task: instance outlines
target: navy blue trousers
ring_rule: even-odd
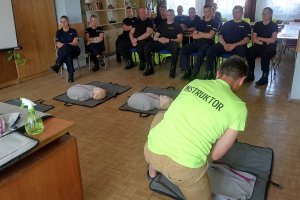
[[[264,73],[268,74],[269,72],[269,67],[271,58],[276,55],[276,45],[272,44],[268,45],[259,45],[255,44],[250,48],[248,50],[248,54],[247,58],[249,69],[250,72],[254,73],[255,65],[255,60],[257,57],[261,57],[261,69],[263,72]]]
[[[105,49],[105,45],[104,47],[103,43],[90,43],[87,47],[89,52],[91,53],[91,57],[95,65],[99,65],[99,61],[97,57],[98,56],[102,54],[103,51],[104,53]]]
[[[73,58],[77,57],[80,53],[80,49],[78,46],[74,46],[70,44],[65,44],[60,48],[58,49],[57,54],[57,58],[56,63],[58,66],[62,66],[63,63],[66,63],[67,68],[69,75],[72,75],[75,71],[73,63]]]
[[[171,59],[171,66],[174,68],[176,68],[176,64],[178,59],[178,50],[179,44],[176,42],[171,41],[173,42],[166,43],[164,44],[157,41],[153,41],[149,43],[148,43],[145,48],[145,58],[147,63],[151,65],[152,65],[152,52],[157,52],[161,50],[167,50],[172,54]]]
[[[198,74],[200,70],[201,65],[202,65],[206,55],[206,53],[208,49],[213,43],[211,41],[211,43],[205,40],[203,40],[199,39],[201,40],[196,40],[192,43],[183,47],[180,51],[180,66],[182,70],[191,70],[190,61],[190,55],[196,53],[196,61],[194,64],[193,68],[193,72],[194,74]]]
[[[214,69],[214,66],[216,61],[216,57],[228,53],[242,57],[246,57],[247,49],[247,45],[239,46],[238,46],[231,51],[232,52],[227,52],[224,48],[222,44],[218,43],[216,44],[215,44],[208,49],[206,55],[207,60],[206,71],[211,71],[211,73]]]

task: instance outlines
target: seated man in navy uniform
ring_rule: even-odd
[[[196,16],[196,11],[194,7],[190,7],[189,10],[189,15],[186,20],[185,22],[185,26],[183,26],[183,30],[186,32],[194,32],[192,31],[196,30],[196,24],[198,24],[201,20],[201,19],[197,14]],[[192,41],[192,39],[187,37],[184,37],[183,40],[183,46],[187,44]]]
[[[128,50],[128,46],[131,46],[131,42],[129,37],[129,33],[135,21],[137,21],[137,18],[133,16],[133,11],[132,7],[127,7],[126,10],[127,17],[123,19],[123,27],[122,25],[123,33],[120,35],[119,35],[117,39],[115,44],[116,46],[116,58],[117,62],[121,62],[121,56],[125,57],[125,59],[123,59],[127,61],[131,58],[127,56],[131,54],[125,51],[124,53],[124,50]]]
[[[269,67],[271,58],[276,55],[277,40],[278,26],[275,22],[272,22],[273,8],[267,7],[263,9],[262,17],[262,21],[256,22],[253,31],[252,35],[253,41],[253,46],[248,49],[248,56],[249,72],[246,79],[246,82],[254,81],[255,77],[254,78],[255,61],[256,57],[261,57],[261,63],[262,77],[254,85],[264,85],[268,84]]]
[[[157,28],[162,22],[166,22],[167,21],[166,14],[166,7],[164,5],[160,5],[159,10],[159,11],[158,15],[154,18],[155,28]]]
[[[134,24],[129,34],[130,39],[133,47],[137,48],[137,52],[139,56],[140,63],[139,70],[141,71],[145,69],[145,56],[144,52],[145,46],[148,42],[152,40],[151,35],[153,31],[153,21],[147,17],[147,9],[145,8],[141,8],[140,7],[139,12],[140,19],[137,20]],[[133,67],[133,63],[129,64],[129,62],[125,68],[126,69],[130,69]],[[127,48],[131,48],[130,46]]]
[[[91,53],[91,57],[94,63],[94,65],[92,69],[92,71],[96,71],[99,70],[99,64],[100,62],[101,66],[105,66],[105,63],[103,59],[101,54],[105,51],[104,40],[104,34],[103,29],[99,26],[98,25],[98,20],[96,15],[91,15],[90,20],[90,27],[86,28],[85,31],[85,36],[87,44],[88,51]]]
[[[212,4],[213,15],[213,19],[217,21],[219,25],[219,29],[222,25],[222,16],[220,12],[218,11],[217,10],[218,6],[217,8],[217,3],[212,3],[211,6]]]
[[[188,19],[188,16],[184,15],[183,14],[183,6],[179,5],[177,8],[177,12],[178,14],[179,15],[175,16],[174,21],[179,24],[182,28],[182,29],[186,29],[186,25],[185,24]]]
[[[228,53],[233,55],[237,55],[241,57],[246,57],[247,48],[247,44],[251,35],[251,30],[250,25],[246,22],[242,20],[243,12],[243,7],[238,5],[233,8],[233,20],[228,21],[221,27],[218,38],[218,43],[214,45],[209,48],[206,55],[207,59],[207,64],[206,69],[207,73],[205,79],[211,79],[215,78],[213,73],[216,57]]]
[[[196,11],[194,7],[190,7],[189,10],[189,16],[186,21],[185,23],[186,25],[186,30],[184,31],[194,31],[197,23],[200,22],[201,18],[197,15],[196,16]]]
[[[167,22],[160,24],[157,28],[153,41],[146,45],[145,52],[145,56],[147,65],[147,69],[143,75],[146,76],[153,74],[154,72],[152,60],[152,52],[154,52],[165,49],[171,52],[172,56],[171,57],[171,63],[169,77],[173,79],[176,75],[176,65],[178,58],[178,49],[179,45],[182,41],[183,34],[183,30],[178,23],[174,22],[175,13],[174,15],[174,10],[170,9],[167,12]]]
[[[193,43],[190,44],[183,47],[180,52],[180,63],[181,69],[185,72],[181,79],[186,80],[194,80],[199,73],[202,64],[206,55],[206,52],[208,48],[214,44],[214,37],[216,32],[218,28],[218,22],[213,19],[212,18],[212,7],[210,4],[206,4],[203,8],[204,18],[200,22],[196,24],[196,29],[193,33]],[[196,61],[193,66],[193,71],[191,71],[190,61],[189,56],[197,51],[197,54]]]
[[[77,57],[80,53],[80,49],[78,45],[78,36],[77,31],[69,26],[69,20],[67,16],[61,16],[60,21],[62,28],[58,30],[57,29],[55,41],[56,39],[57,57],[55,64],[56,65],[50,66],[50,70],[56,73],[58,73],[61,66],[65,63],[67,67],[68,75],[68,82],[74,82],[74,74],[75,70],[73,64],[73,58]]]

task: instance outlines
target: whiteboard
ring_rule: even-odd
[[[17,42],[15,25],[13,13],[11,0],[0,0],[0,51],[6,49],[12,49],[18,47],[18,43]]]

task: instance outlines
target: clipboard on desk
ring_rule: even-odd
[[[39,140],[24,134],[25,130],[24,125],[24,120],[28,112],[26,108],[20,108],[16,106],[0,102],[0,110],[1,114],[13,114],[18,113],[18,117],[15,117],[15,120],[11,126],[10,124],[9,130],[1,136],[0,134],[0,171],[1,171],[15,163],[23,158],[29,154],[33,150],[38,146]],[[35,111],[40,115],[43,120],[49,117],[54,117],[46,113]]]
[[[13,132],[6,134],[1,137],[0,138],[0,171],[1,171],[15,163],[24,157],[39,144],[39,141],[36,139],[26,135],[18,131],[13,131]]]

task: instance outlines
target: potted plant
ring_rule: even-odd
[[[11,51],[8,51],[8,56],[7,61],[10,62],[14,62],[16,67],[17,75],[17,83],[21,82],[19,81],[20,79],[19,74],[19,70],[18,66],[20,65],[24,65],[28,60],[28,59],[22,57],[21,54],[17,53],[13,50],[9,50]]]

